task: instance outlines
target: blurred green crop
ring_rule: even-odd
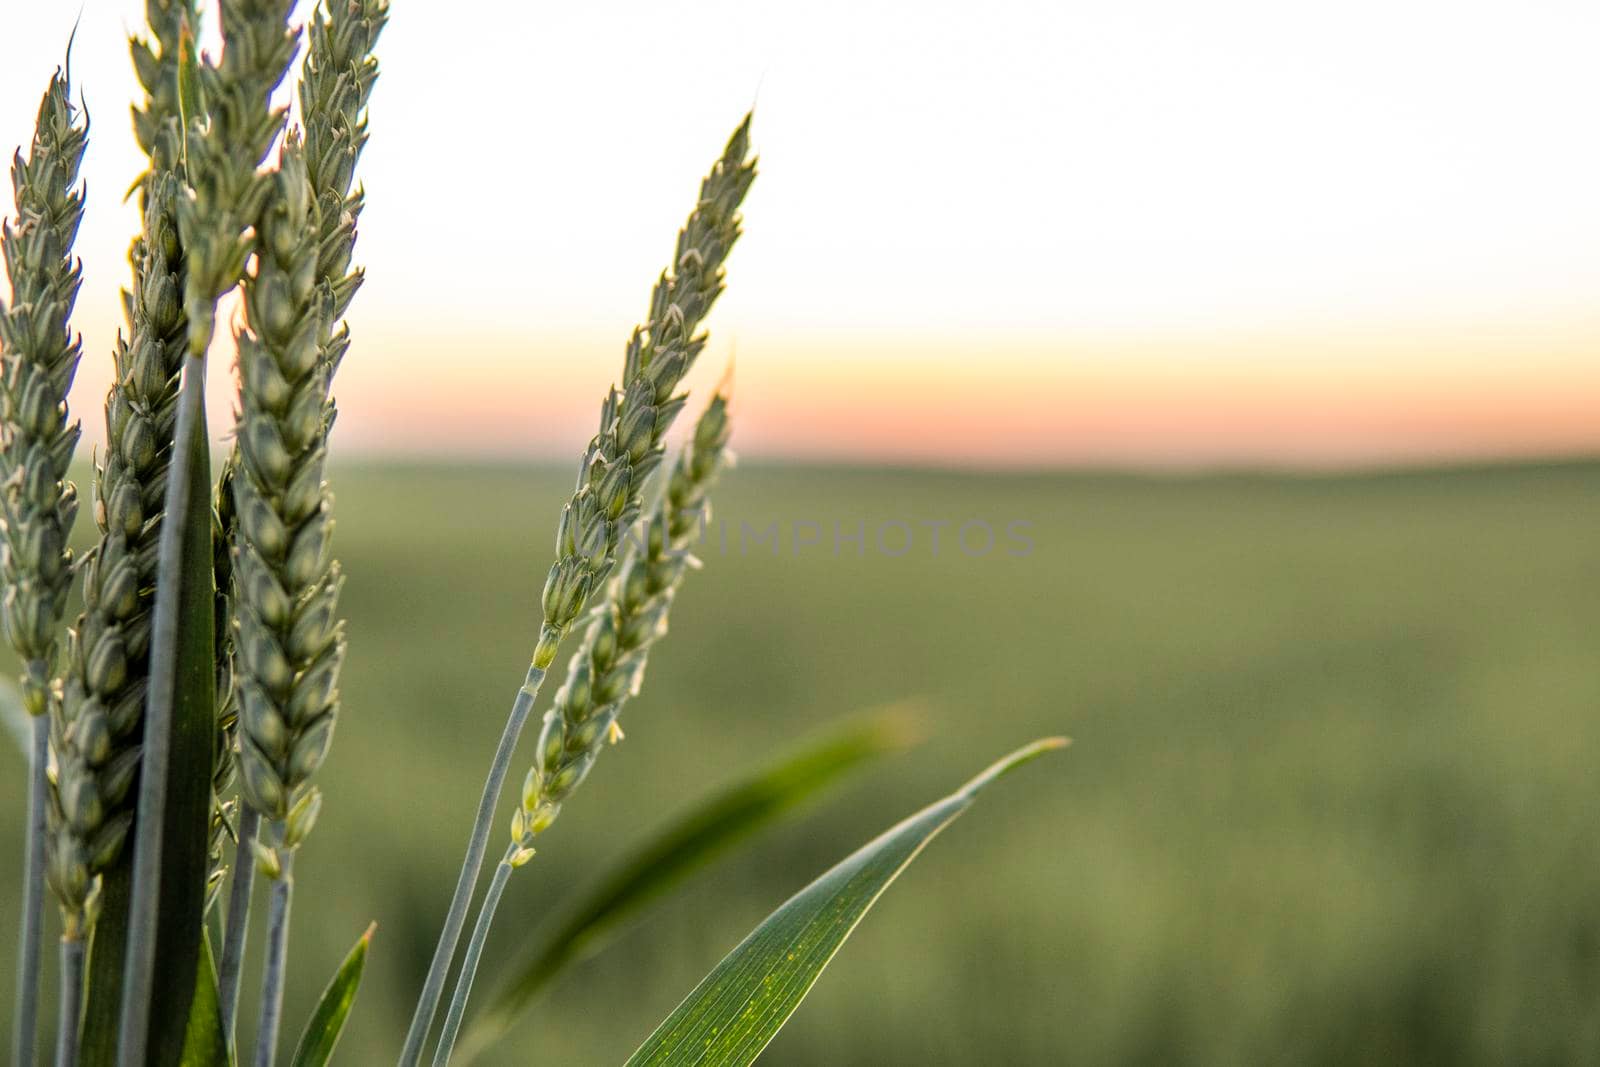
[[[763,1060],[774,1065],[1347,1062],[1562,1063],[1600,1060],[1600,596],[1600,464],[1334,477],[995,475],[743,466],[726,479],[702,553],[707,569],[685,592],[621,744],[541,849],[539,866],[511,885],[480,981],[483,990],[556,900],[674,810],[852,710],[910,695],[930,704],[929,742],[894,764],[882,765],[710,874],[565,982],[488,1063],[616,1064],[764,914],[842,855],[1007,747],[1055,731],[1076,741],[1046,772],[1019,777],[981,823],[956,825],[870,917]],[[552,554],[547,521],[571,485],[565,468],[348,466],[333,470],[351,635],[341,725],[325,773],[323,818],[297,864],[309,903],[297,911],[286,1029],[297,1032],[323,983],[370,918],[380,925],[339,1063],[380,1063],[396,1053],[452,884],[482,771],[538,625],[537,595]],[[23,760],[0,752],[0,811],[22,810]],[[886,555],[874,536],[885,522],[911,526],[909,551]],[[0,929],[15,928],[16,886],[0,878]],[[20,818],[0,824],[0,856],[19,853]],[[1032,551],[1012,556],[1011,522],[1025,523]],[[777,523],[780,548],[740,538]],[[899,552],[906,534],[886,528],[884,547]]]

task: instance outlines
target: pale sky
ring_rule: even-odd
[[[548,456],[576,454],[707,164],[752,102],[762,167],[698,381],[710,380],[737,353],[741,450],[751,454],[980,463],[1326,463],[1600,449],[1600,63],[1600,7],[1592,3],[1211,2],[1033,3],[449,3],[395,0],[361,173],[370,196],[357,253],[370,275],[351,315],[356,344],[339,379],[342,439],[349,450]],[[86,172],[93,199],[79,244],[87,278],[76,321],[88,346],[74,405],[96,439],[133,213],[116,200],[141,168],[125,111],[135,92],[122,37],[141,18],[142,0],[84,0],[72,72],[95,120]],[[77,0],[6,0],[7,62],[0,70],[0,146],[26,140],[38,97],[80,11]],[[226,421],[226,375],[218,375],[213,421]]]

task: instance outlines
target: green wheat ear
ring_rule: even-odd
[[[557,559],[548,574],[542,597],[543,624],[532,662],[537,669],[548,668],[564,635],[615,566],[621,534],[639,517],[641,489],[664,455],[660,443],[688,398],[676,390],[708,340],[698,329],[724,287],[723,264],[742,230],[738,209],[756,176],[756,159],[748,158],[750,115],[745,117],[729,140],[721,157],[701,184],[699,202],[679,234],[672,272],[663,272],[652,292],[647,323],[634,331],[626,348],[622,390],[612,389],[602,406],[599,430],[581,458],[576,490],[562,511],[556,539]]]
[[[142,231],[129,252],[134,281],[123,297],[127,328],[113,351],[114,379],[105,404],[107,443],[96,470],[93,510],[100,537],[83,570],[84,610],[70,639],[61,721],[53,742],[57,766],[57,814],[53,821],[51,882],[72,927],[88,923],[85,908],[93,880],[119,861],[132,813],[132,783],[137,773],[150,644],[150,614],[186,324],[181,301],[186,267],[175,211],[180,194],[176,85],[180,36],[191,15],[183,4],[150,5],[154,42],[131,41],[136,70],[147,94],[143,108],[134,108],[134,133],[150,160],[150,171],[141,179]]]
[[[257,271],[243,285],[250,329],[239,336],[239,368],[244,384],[238,430],[240,465],[234,479],[238,531],[234,556],[236,689],[241,727],[241,780],[245,802],[271,822],[282,823],[306,800],[307,781],[324,759],[333,730],[338,670],[345,651],[341,624],[336,620],[340,575],[329,560],[330,500],[324,480],[323,412],[328,400],[328,373],[319,344],[331,305],[331,294],[315,285],[317,230],[300,142],[293,137],[285,146],[259,228]],[[296,844],[310,825],[287,825],[289,848]]]
[[[11,283],[10,302],[0,301],[0,354],[4,360],[0,385],[0,518],[3,522],[4,605],[0,613],[6,636],[22,662],[21,690],[27,712],[43,716],[52,703],[59,634],[72,570],[72,555],[65,545],[77,512],[77,493],[65,477],[80,433],[79,424],[68,422],[67,395],[81,356],[81,340],[72,333],[68,320],[82,277],[72,258],[72,246],[83,215],[84,197],[77,175],[87,142],[87,124],[70,101],[66,75],[57,70],[41,102],[29,157],[18,154],[11,169],[18,217],[5,224],[0,242]]]
[[[731,432],[727,394],[715,394],[671,471],[663,496],[646,521],[638,544],[632,546],[620,572],[611,582],[568,669],[568,675],[543,723],[536,764],[527,774],[511,833],[518,850],[514,865],[522,865],[533,854],[533,839],[554,823],[562,805],[587,775],[605,742],[621,739],[617,720],[626,701],[639,692],[651,646],[666,633],[670,609],[688,569],[696,563],[690,551],[709,519],[708,492],[728,457],[726,446]]]
[[[650,647],[666,633],[669,609],[687,571],[695,562],[689,551],[710,516],[706,494],[728,458],[726,447],[730,432],[727,394],[718,392],[703,413],[669,477],[664,493],[645,523],[639,543],[630,546],[623,569],[609,587],[571,664],[567,679],[545,717],[537,763],[528,774],[511,828],[511,841],[492,878],[471,937],[434,1059],[434,1067],[446,1067],[453,1053],[478,967],[502,893],[513,870],[526,864],[535,854],[534,839],[555,821],[564,803],[587,775],[604,745],[622,738],[617,721],[623,704],[640,690]]]
[[[22,913],[18,947],[18,979],[13,1058],[19,1063],[31,1061],[36,1038],[43,902],[51,821],[60,822],[47,779],[49,736],[60,720],[57,666],[60,633],[74,560],[66,542],[77,512],[78,496],[66,475],[79,435],[79,425],[69,422],[66,398],[81,355],[81,342],[70,330],[69,317],[80,286],[80,272],[71,255],[85,200],[77,175],[87,141],[87,124],[70,102],[68,76],[58,69],[42,98],[28,155],[16,154],[12,170],[17,216],[0,228],[0,247],[11,283],[10,302],[0,300],[0,565],[5,587],[0,622],[21,663],[20,687],[25,710],[32,718]]]
[[[644,483],[662,460],[661,440],[688,399],[676,390],[708,339],[698,328],[723,288],[725,260],[741,233],[740,205],[754,180],[757,160],[749,157],[751,116],[746,114],[700,187],[699,199],[678,237],[672,268],[662,273],[653,289],[646,324],[634,330],[626,347],[621,389],[611,388],[602,404],[599,430],[580,459],[576,490],[561,512],[556,539],[556,560],[548,572],[541,597],[541,625],[531,663],[502,730],[478,804],[466,854],[400,1057],[401,1067],[412,1067],[420,1061],[486,853],[496,806],[518,740],[564,636],[603,587],[616,563],[624,532],[639,518]],[[470,987],[470,976],[457,984],[462,994]]]

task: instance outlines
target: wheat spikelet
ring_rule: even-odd
[[[697,329],[723,288],[723,262],[742,231],[738,209],[755,176],[755,159],[748,159],[750,117],[746,117],[731,137],[722,156],[702,182],[699,201],[678,238],[673,270],[662,274],[652,292],[649,319],[631,336],[626,351],[622,390],[612,389],[602,406],[600,427],[581,460],[576,491],[563,509],[557,535],[557,559],[548,574],[542,597],[543,623],[533,660],[541,670],[552,662],[561,638],[614,567],[620,536],[638,517],[643,484],[662,458],[661,440],[687,399],[675,389],[707,341]]]
[[[136,140],[151,164],[146,176],[179,172],[182,167],[183,132],[179,120],[180,113],[178,75],[180,40],[186,27],[192,31],[198,24],[199,13],[196,0],[145,0],[146,21],[152,34],[152,38],[134,37],[130,40],[130,50],[136,75],[146,94],[143,106],[134,105],[133,122]]]
[[[271,105],[271,96],[284,77],[299,45],[299,31],[288,26],[294,0],[221,0],[220,9],[223,52],[219,63],[200,62],[196,71],[199,92],[205,103],[205,117],[187,116],[185,174],[192,194],[179,200],[179,224],[188,260],[183,305],[188,319],[188,353],[203,358],[214,333],[216,301],[240,280],[253,245],[248,228],[257,220],[268,192],[268,176],[257,171],[284,127],[285,111]]]
[[[535,766],[528,772],[511,831],[519,863],[532,856],[533,838],[553,824],[563,803],[586,777],[605,741],[621,737],[616,722],[624,703],[639,690],[651,646],[666,633],[669,610],[688,568],[694,564],[689,550],[709,518],[708,491],[726,459],[726,446],[730,432],[726,395],[717,394],[698,421],[668,479],[664,495],[647,520],[638,543],[631,548],[570,663],[568,675],[543,723]]]
[[[11,169],[18,217],[5,225],[0,241],[11,284],[11,302],[0,301],[0,410],[0,517],[3,521],[4,630],[22,662],[21,687],[26,710],[34,716],[46,714],[52,702],[58,641],[72,569],[72,554],[65,544],[77,511],[77,491],[65,478],[81,428],[68,422],[66,398],[81,356],[81,341],[71,333],[68,320],[80,285],[80,272],[70,253],[83,213],[83,188],[74,188],[87,140],[87,127],[69,100],[67,77],[57,70],[41,102],[28,159],[18,153]]]
[[[180,37],[196,16],[195,4],[152,0],[146,5],[153,39],[131,41],[135,68],[146,94],[144,106],[134,108],[135,133],[151,164],[141,181],[142,229],[130,252],[134,283],[123,299],[127,330],[113,351],[114,379],[105,404],[107,444],[96,471],[94,509],[100,539],[84,568],[84,610],[71,637],[60,724],[52,737],[57,772],[50,880],[72,925],[81,923],[93,878],[117,860],[131,822],[147,676],[155,571],[175,419],[178,381],[187,330],[182,301],[186,265],[177,222],[181,134],[177,95]]]
[[[331,319],[337,325],[323,341],[323,357],[333,375],[349,347],[348,327],[341,321],[363,280],[363,271],[351,267],[357,224],[365,202],[362,191],[352,191],[356,167],[368,137],[366,111],[379,71],[373,49],[388,20],[388,0],[329,0],[308,27],[310,43],[298,90],[304,127],[304,151],[318,225],[317,276],[332,293]]]
[[[259,266],[244,286],[251,331],[240,338],[241,404],[234,490],[238,531],[234,561],[244,795],[253,808],[274,821],[286,820],[305,783],[325,755],[333,724],[338,666],[343,654],[342,626],[335,619],[340,576],[327,561],[330,501],[322,477],[331,412],[330,380],[349,345],[348,327],[331,325],[343,316],[363,277],[350,266],[362,196],[349,193],[357,160],[366,140],[365,110],[378,70],[370,52],[387,18],[387,4],[373,0],[332,0],[310,27],[311,46],[300,87],[306,129],[287,143],[258,232]],[[279,677],[280,658],[292,677]]]
[[[234,554],[236,697],[239,706],[241,786],[246,803],[274,823],[289,820],[292,807],[307,815],[288,828],[290,848],[308,829],[315,810],[315,792],[303,788],[326,754],[334,723],[338,669],[344,653],[343,629],[335,614],[341,578],[327,556],[332,525],[323,473],[326,454],[322,417],[328,397],[328,368],[320,354],[332,301],[328,288],[317,284],[317,224],[301,144],[293,136],[285,145],[258,228],[258,270],[244,285],[249,329],[238,338],[242,386],[238,436],[240,463],[233,481],[238,530]]]

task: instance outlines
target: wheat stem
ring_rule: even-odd
[[[435,1067],[445,1067],[450,1060],[463,1019],[467,1003],[490,928],[505,887],[514,869],[513,861],[518,853],[514,843],[498,865],[482,903],[449,1007],[433,1062]]]
[[[546,672],[539,667],[530,666],[525,680],[518,692],[496,748],[477,809],[465,858],[461,868],[444,925],[433,956],[420,998],[409,1027],[399,1063],[407,1067],[414,1067],[420,1060],[428,1033],[432,1024],[486,852],[496,808],[518,739],[534,706]]]
[[[293,887],[292,869],[294,849],[285,847],[278,855],[281,866],[276,873],[269,898],[268,943],[264,966],[260,1016],[255,1057],[255,1067],[272,1067],[275,1057],[281,1020],[288,940],[290,907]],[[274,827],[277,839],[282,842],[286,829],[280,824]]]
[[[49,722],[47,716],[33,716],[30,750],[30,780],[24,861],[23,910],[19,934],[18,981],[16,1004],[13,1059],[17,1067],[25,1067],[32,1063],[37,1021],[39,976],[42,951],[42,920],[46,833],[47,779]]]
[[[235,857],[226,918],[226,925],[219,967],[219,991],[220,1011],[224,1037],[229,1047],[233,1047],[238,1002],[255,866],[252,855],[259,824],[259,813],[245,804],[240,812]]]
[[[0,616],[5,635],[21,663],[19,686],[32,727],[14,1040],[18,1065],[30,1064],[37,1037],[38,988],[42,954],[42,912],[51,808],[47,774],[49,734],[59,715],[59,682],[56,676],[61,627],[73,569],[73,555],[65,545],[77,512],[77,494],[66,475],[79,435],[79,425],[68,422],[67,395],[81,356],[81,343],[71,331],[69,317],[79,289],[80,273],[71,252],[83,211],[83,187],[74,188],[87,140],[87,126],[71,103],[67,75],[58,68],[41,99],[26,160],[19,150],[11,169],[17,215],[0,227],[0,250],[10,282],[9,303],[0,299],[0,566],[4,587]]]
[[[225,640],[232,653],[234,614],[249,631],[251,651],[273,658],[287,651],[296,670],[309,672],[288,702],[272,708],[276,685],[263,685],[260,656],[229,671],[235,711],[241,696],[249,699],[238,761],[245,771],[239,838],[220,976],[223,1020],[232,1041],[254,866],[248,859],[262,811],[281,820],[303,791],[304,783],[325,750],[332,719],[316,720],[320,707],[302,707],[300,697],[335,681],[342,637],[329,662],[305,647],[305,633],[281,633],[285,621],[270,610],[286,601],[298,619],[325,609],[331,615],[339,578],[326,567],[309,583],[286,574],[286,563],[261,536],[261,509],[253,509],[251,529],[240,527],[237,500],[263,504],[285,526],[322,524],[326,528],[321,472],[333,410],[330,381],[350,342],[347,326],[334,329],[363,280],[360,270],[349,269],[363,197],[351,191],[355,167],[366,140],[366,108],[378,69],[371,52],[388,18],[387,0],[330,0],[308,22],[309,48],[298,88],[305,130],[287,141],[256,235],[272,237],[274,246],[259,249],[257,275],[245,283],[252,335],[241,340],[241,424],[219,493],[219,518],[224,518],[228,550],[219,560],[219,609],[230,618]],[[297,323],[314,323],[319,366],[309,374],[298,364],[303,339],[265,329],[267,315],[285,315]],[[296,277],[314,261],[315,290],[296,301],[258,292],[264,272],[274,281]],[[286,409],[277,398],[260,394],[281,377],[298,395]],[[291,448],[289,485],[278,484],[279,448]],[[310,434],[301,413],[302,401],[314,402],[318,424]],[[235,550],[241,558],[245,586],[232,589]],[[298,834],[309,830],[309,821],[293,820]],[[263,614],[273,623],[263,639]],[[278,751],[286,731],[291,744]]]
[[[79,1058],[80,1022],[84,984],[86,944],[81,936],[63,936],[60,945],[60,986],[55,1064],[59,1067],[75,1067]]]
[[[663,456],[660,441],[687,399],[674,391],[707,339],[696,330],[723,287],[723,262],[740,233],[739,207],[755,176],[755,162],[748,159],[750,116],[746,116],[729,139],[721,157],[701,184],[700,197],[678,239],[674,268],[662,274],[653,291],[647,326],[635,330],[627,346],[621,391],[612,388],[602,406],[600,430],[581,457],[577,489],[562,511],[556,538],[557,559],[548,573],[541,598],[543,619],[529,674],[502,733],[469,840],[468,850],[399,1062],[402,1067],[414,1067],[420,1061],[478,877],[507,765],[542,680],[567,632],[615,564],[623,533],[638,516],[643,486]]]

